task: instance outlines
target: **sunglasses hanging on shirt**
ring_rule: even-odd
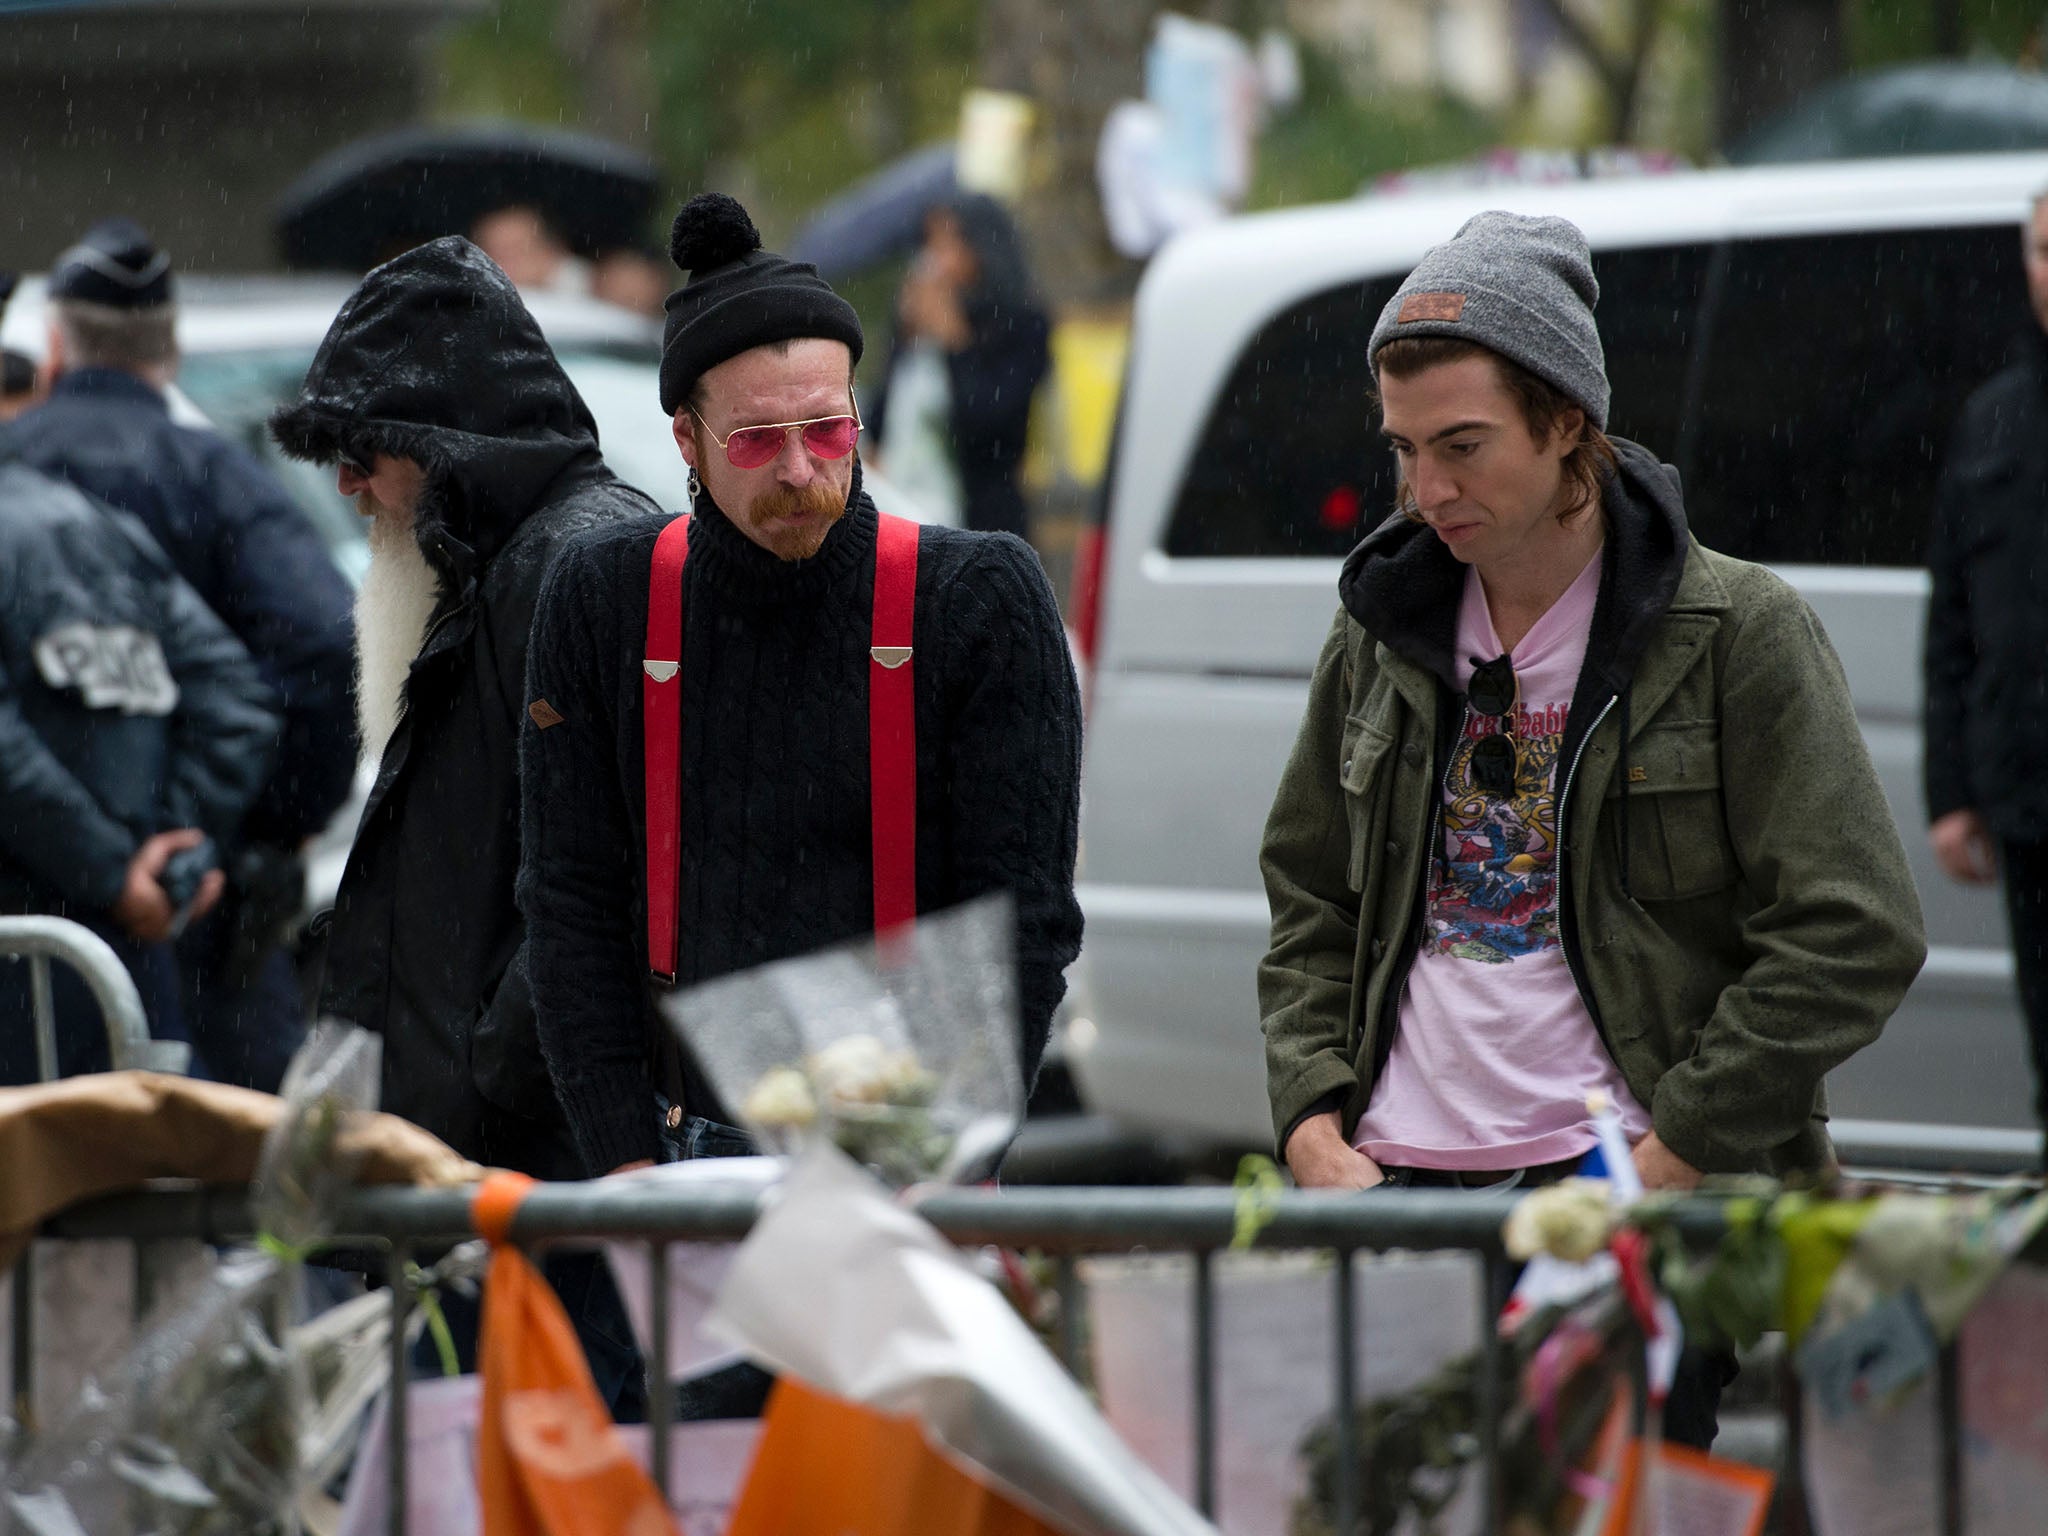
[[[1511,732],[1519,689],[1510,654],[1504,653],[1492,661],[1476,664],[1468,687],[1467,702],[1473,713],[1499,721],[1499,731],[1482,737],[1474,744],[1470,759],[1470,771],[1473,784],[1485,794],[1512,794],[1518,778],[1519,762],[1518,748]]]

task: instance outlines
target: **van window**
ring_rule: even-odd
[[[1702,294],[1711,258],[1711,246],[1688,244],[1596,252],[1593,263],[1600,290],[1596,308],[1610,386],[1609,434],[1634,440],[1666,462],[1676,462],[1681,451],[1689,374]]]
[[[1392,456],[1380,438],[1367,350],[1373,326],[1401,279],[1390,276],[1332,290],[1296,304],[1263,326],[1240,357],[1210,416],[1168,526],[1166,552],[1179,557],[1340,557],[1393,508],[1396,492]],[[1601,324],[1615,400],[1610,430],[1637,439],[1667,459],[1677,455],[1688,358],[1709,253],[1697,245],[1609,251],[1596,256]]]
[[[1999,226],[1746,240],[1730,246],[1712,298],[1700,400],[1687,453],[1685,500],[1693,530],[1702,542],[1725,553],[1763,562],[1911,566],[1922,564],[1930,509],[1953,418],[1972,390],[2004,365],[2026,319],[2018,227]]]
[[[1393,457],[1380,437],[1367,349],[1372,328],[1399,281],[1392,277],[1337,288],[1298,303],[1263,325],[1237,360],[1206,422],[1169,520],[1164,547],[1172,556],[1201,558],[1340,557],[1393,508]]]

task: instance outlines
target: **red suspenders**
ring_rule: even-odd
[[[912,632],[919,526],[906,518],[879,517],[874,588],[869,696],[874,922],[880,932],[914,920],[916,914],[915,853],[916,770]],[[680,875],[682,576],[688,550],[688,517],[676,517],[659,535],[652,558],[643,681],[643,704],[649,969],[656,980],[672,984],[677,968],[677,922]]]

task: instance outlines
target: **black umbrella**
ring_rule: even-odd
[[[279,201],[274,221],[282,257],[293,268],[362,271],[427,239],[468,233],[485,213],[515,205],[535,208],[569,247],[585,255],[645,243],[658,185],[656,163],[637,150],[584,134],[492,122],[408,128],[358,141],[324,157],[300,176]]]
[[[1933,62],[1852,75],[1812,93],[1729,149],[1729,161],[1743,164],[2048,148],[2048,76],[1994,62]]]
[[[821,275],[831,280],[846,276],[912,250],[921,242],[924,215],[956,190],[954,145],[942,142],[900,157],[819,208],[796,233],[787,253],[791,259],[815,263]]]

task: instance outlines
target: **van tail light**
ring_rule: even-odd
[[[1085,711],[1092,708],[1093,684],[1102,636],[1103,611],[1108,563],[1108,539],[1112,490],[1116,480],[1123,429],[1126,385],[1119,389],[1105,464],[1091,501],[1090,515],[1077,536],[1068,596],[1066,627],[1079,669]]]
[[[1084,663],[1092,667],[1098,649],[1106,536],[1102,525],[1089,525],[1080,531],[1076,545],[1070,587],[1067,622],[1078,655]]]

